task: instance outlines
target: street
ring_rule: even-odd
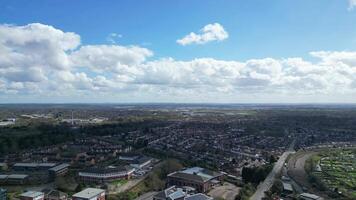
[[[253,200],[260,200],[264,197],[265,193],[265,192],[269,190],[273,184],[276,176],[282,169],[286,160],[289,155],[295,153],[294,149],[295,139],[291,144],[287,151],[282,154],[279,159],[275,164],[272,170],[263,182],[259,184],[256,191],[250,199]]]

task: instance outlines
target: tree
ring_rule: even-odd
[[[163,179],[167,177],[168,174],[179,170],[183,168],[182,164],[177,160],[175,159],[167,159],[158,170],[159,178]]]
[[[283,184],[281,180],[277,179],[276,179],[273,184],[271,188],[271,192],[275,194],[281,194],[283,191]]]
[[[266,165],[262,166],[249,168],[245,167],[242,170],[242,179],[243,179],[245,183],[252,183],[255,185],[256,185],[265,179],[269,173],[272,169],[273,166],[271,165]]]
[[[255,191],[255,189],[253,185],[251,184],[245,184],[241,189],[239,193],[235,198],[235,200],[249,200],[249,199],[253,194]]]
[[[277,162],[277,160],[275,156],[273,155],[271,155],[269,161],[271,164]]]

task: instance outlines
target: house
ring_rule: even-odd
[[[20,200],[44,200],[44,193],[35,191],[28,191],[26,192],[21,194],[20,196]]]
[[[0,188],[0,200],[7,200],[7,190],[2,188]]]
[[[214,185],[220,184],[223,179],[224,174],[197,167],[192,167],[194,168],[190,168],[180,171],[174,172],[168,175],[167,179],[168,185],[173,186],[173,185],[180,186],[189,186],[194,188],[199,192],[205,193],[205,192],[209,191],[212,187]]]
[[[321,197],[314,194],[307,193],[303,193],[301,194],[300,194],[299,198],[302,200],[322,200],[325,199]]]
[[[41,191],[44,193],[44,199],[47,200],[66,200],[68,199],[68,195],[67,194],[57,190],[50,189],[46,189]]]
[[[105,190],[94,188],[88,188],[80,192],[75,194],[72,196],[72,200],[105,200]]]
[[[103,183],[112,181],[120,179],[130,179],[135,169],[129,166],[120,166],[118,167],[97,168],[90,168],[79,172],[79,176],[80,180],[86,183]]]

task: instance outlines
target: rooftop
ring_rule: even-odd
[[[7,178],[10,179],[24,179],[28,177],[28,175],[24,174],[10,174],[10,176],[9,174]]]
[[[192,195],[184,198],[186,199],[184,200],[212,200],[213,198],[204,194],[200,193]]]
[[[142,157],[139,157],[135,159],[130,163],[135,164],[140,164],[145,163],[153,159],[145,156],[140,156]]]
[[[162,199],[166,199],[168,198],[173,200],[175,199],[179,199],[185,197],[186,193],[181,189],[183,188],[176,188],[175,186],[171,186],[173,187],[170,187],[156,194],[155,196],[160,198]]]
[[[314,194],[307,193],[303,193],[299,195],[302,197],[306,197],[304,198],[319,200],[324,199]]]
[[[99,168],[98,167],[90,168],[80,171],[84,173],[89,173],[104,174],[108,173],[123,172],[128,172],[132,170],[133,170],[133,168],[129,166],[117,166],[119,167],[115,167]]]
[[[52,167],[56,166],[56,163],[16,163],[15,162],[14,167]]]
[[[57,166],[51,168],[48,170],[57,171],[61,169],[66,168],[70,166],[69,164],[64,163],[62,164],[61,164]]]
[[[292,185],[290,183],[282,182],[283,184],[283,189],[287,191],[293,191]]]
[[[187,179],[198,182],[205,182],[217,177],[221,175],[220,173],[211,171],[203,168],[197,167],[192,167],[194,168],[189,168],[181,171],[172,173],[167,176],[173,177]]]
[[[81,198],[90,199],[105,192],[105,190],[94,188],[88,188],[80,192],[73,195],[73,197]]]
[[[26,192],[21,194],[21,197],[28,197],[33,198],[44,195],[44,193],[35,191],[28,191]]]

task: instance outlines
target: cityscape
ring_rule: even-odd
[[[34,1],[14,0],[0,0],[0,200],[356,200],[356,0],[300,0],[296,1],[276,0],[178,0],[153,0],[149,1],[129,0],[38,0]]]
[[[241,199],[248,198],[257,199],[264,198],[303,199],[354,198],[355,192],[354,188],[355,152],[356,138],[355,131],[356,107],[352,105],[326,107],[311,105],[183,105],[176,104],[153,105],[38,105],[1,105],[3,119],[14,123],[1,125],[1,169],[0,183],[3,191],[11,199],[93,199],[170,199]],[[104,120],[87,123],[99,118]],[[40,106],[40,110],[35,109]]]

